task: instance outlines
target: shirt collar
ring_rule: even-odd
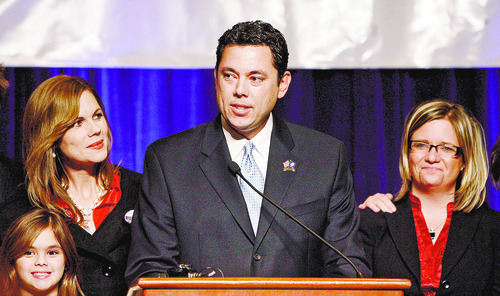
[[[416,196],[411,192],[409,193],[409,197],[411,204],[412,208],[415,208],[421,210],[421,202],[420,198]],[[447,203],[447,210],[451,212],[454,207],[454,201],[450,201],[452,202]]]
[[[269,151],[272,131],[273,127],[273,116],[271,112],[270,115],[263,129],[256,135],[251,139],[255,146],[255,150],[263,159],[267,160],[269,155]],[[233,138],[230,133],[223,128],[223,132],[227,143],[232,161],[242,157],[243,148],[248,141],[247,139],[242,139],[238,140]]]

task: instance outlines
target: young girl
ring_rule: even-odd
[[[78,280],[78,257],[75,245],[67,225],[60,215],[45,209],[36,209],[21,216],[10,227],[4,237],[0,252],[0,295],[19,295],[23,296],[28,295],[32,296],[36,295],[53,296],[61,295],[70,296],[83,295]]]

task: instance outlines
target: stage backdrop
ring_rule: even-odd
[[[438,97],[460,102],[470,109],[480,120],[486,130],[490,149],[499,129],[500,0],[272,0],[258,1],[234,0],[159,0],[137,1],[109,0],[0,0],[0,63],[7,67],[7,76],[11,82],[8,101],[0,113],[0,151],[20,161],[21,141],[20,129],[25,103],[34,88],[45,79],[61,73],[80,76],[94,84],[105,103],[114,137],[113,161],[141,173],[145,148],[154,140],[191,127],[214,118],[217,114],[212,69],[215,63],[215,48],[220,35],[237,22],[260,19],[269,22],[284,33],[289,45],[290,68],[294,69],[290,92],[277,104],[276,115],[330,134],[344,141],[347,147],[358,201],[375,192],[396,192],[400,183],[397,165],[400,133],[405,115],[416,103]],[[498,209],[500,202],[497,190],[489,190],[491,203]]]
[[[442,98],[463,104],[477,117],[485,128],[489,150],[493,144],[500,130],[499,115],[499,94],[500,86],[499,69],[351,70],[292,70],[292,84],[286,96],[279,101],[275,109],[277,116],[324,132],[340,139],[346,144],[351,169],[354,177],[357,200],[362,201],[369,195],[378,192],[397,192],[400,182],[398,164],[400,137],[405,116],[413,106],[427,99]],[[44,80],[60,73],[82,77],[94,84],[105,105],[114,138],[112,153],[112,162],[142,173],[143,159],[146,147],[153,141],[213,119],[217,114],[213,76],[213,69],[162,70],[132,69],[8,68],[6,74],[11,83],[9,91],[9,101],[0,112],[0,126],[1,130],[0,145],[1,152],[21,160],[21,128],[24,106],[34,88]],[[490,204],[500,210],[499,193],[490,186],[489,191]]]
[[[500,66],[500,1],[496,0],[262,0],[258,1],[236,0],[150,0],[143,1],[109,0],[1,0],[0,5],[0,62],[8,66],[45,67],[130,67],[153,68],[211,68],[215,62],[214,54],[218,37],[228,28],[240,21],[260,19],[271,23],[285,35],[290,48],[290,67],[313,69],[352,68],[378,68],[491,67]]]

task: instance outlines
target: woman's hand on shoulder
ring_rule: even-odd
[[[383,212],[394,213],[396,210],[396,208],[392,201],[393,197],[393,195],[389,193],[384,194],[380,193],[376,194],[368,197],[363,203],[359,205],[359,209],[364,210],[368,208],[375,212],[378,212],[382,210]]]

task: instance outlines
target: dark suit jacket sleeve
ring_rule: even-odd
[[[376,274],[376,268],[378,271],[380,262],[375,262],[377,258],[376,254],[381,252],[388,253],[387,250],[381,250],[380,241],[383,237],[383,239],[390,234],[386,220],[382,211],[376,213],[369,209],[361,210],[359,232],[361,236],[369,269],[371,270],[374,277],[382,277],[378,274]],[[392,262],[381,263],[385,266],[390,266]]]
[[[345,147],[342,143],[339,145],[338,160],[338,165],[333,184],[332,195],[330,202],[328,213],[328,223],[325,232],[325,239],[330,242],[352,261],[365,277],[371,277],[371,272],[366,262],[362,241],[358,231],[360,218],[358,209],[355,200],[352,176],[346,161]],[[324,259],[327,269],[325,276],[336,277],[356,277],[356,274],[352,267],[343,259],[339,259],[338,255],[331,250],[327,250],[324,254]]]
[[[364,209],[366,210],[361,211],[361,220],[359,229],[364,247],[365,253],[369,268],[372,270],[373,266],[373,253],[375,249],[375,239],[376,233],[378,233],[382,227],[381,224],[382,220],[377,217],[376,214],[369,209]]]
[[[135,280],[147,273],[157,272],[158,273],[166,273],[165,266],[173,266],[177,265],[176,258],[179,253],[177,245],[178,243],[172,210],[164,175],[155,150],[153,146],[149,146],[146,152],[143,178],[141,182],[142,189],[140,193],[139,200],[134,216],[131,227],[133,233],[127,269],[125,274],[126,280],[130,285]]]
[[[14,192],[19,185],[24,182],[24,170],[22,164],[12,160],[1,154],[0,155],[0,203],[6,200],[13,194],[18,194]]]
[[[0,203],[0,241],[2,240],[5,234],[12,223],[18,218],[33,208],[29,200],[26,190],[23,184],[22,186],[17,186],[14,192],[10,195],[8,199]]]

